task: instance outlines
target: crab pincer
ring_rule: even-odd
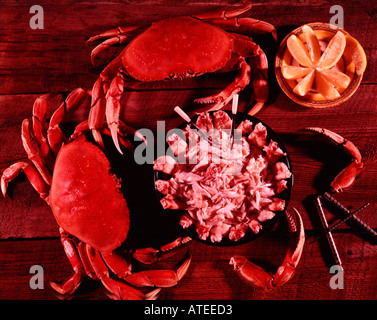
[[[297,266],[301,257],[305,241],[304,227],[301,216],[297,210],[293,207],[294,218],[290,213],[286,212],[289,227],[291,234],[290,242],[284,261],[275,274],[270,273],[253,263],[243,256],[233,256],[230,260],[230,264],[234,266],[234,270],[244,279],[253,286],[265,289],[266,290],[283,285],[293,277]]]
[[[149,270],[133,273],[124,278],[129,284],[139,287],[159,287],[161,288],[166,287],[170,287],[174,286],[183,278],[187,271],[191,262],[191,255],[189,255],[187,259],[181,265],[176,272],[172,270]]]
[[[314,127],[308,127],[302,130],[305,131],[312,132],[324,135],[328,138],[334,143],[341,146],[349,153],[352,158],[352,162],[335,177],[335,179],[331,182],[330,187],[332,191],[338,193],[351,186],[355,180],[355,178],[363,172],[365,168],[361,153],[355,144],[336,133],[324,128]]]

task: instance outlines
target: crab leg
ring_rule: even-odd
[[[51,185],[52,178],[51,174],[42,158],[38,153],[36,149],[33,145],[32,140],[30,133],[30,124],[28,119],[24,119],[23,123],[22,124],[21,136],[24,148],[28,156],[28,157],[33,163],[43,179],[46,183],[46,184]]]
[[[138,290],[122,282],[116,281],[110,278],[108,269],[101,257],[101,254],[96,250],[87,245],[86,244],[86,249],[87,255],[92,266],[97,276],[101,281],[107,290],[115,297],[119,299],[126,300],[140,300],[144,299],[144,294]]]
[[[123,83],[122,83],[119,75],[117,75],[122,65],[120,57],[119,56],[111,62],[102,72],[100,76],[93,86],[91,107],[89,115],[89,127],[96,142],[104,149],[104,145],[100,133],[104,125],[105,115],[109,115],[111,120],[107,119],[108,123],[112,122],[110,128],[114,142],[116,141],[117,148],[120,150],[119,143],[117,137],[117,129],[120,123],[114,120],[118,119],[119,121],[120,106],[119,100],[123,91]],[[122,84],[122,88],[116,87],[117,82]],[[107,102],[111,95],[112,94],[116,96],[111,98],[111,102]],[[118,78],[116,82],[114,78]],[[113,82],[111,90],[110,87]]]
[[[273,285],[277,287],[282,285],[289,281],[293,277],[296,268],[301,257],[304,245],[305,239],[304,227],[303,224],[302,219],[298,211],[294,207],[293,209],[295,216],[295,221],[290,213],[286,212],[289,227],[292,234],[291,240],[286,255],[285,259],[283,263],[278,269],[274,277]]]
[[[261,109],[266,101],[267,103],[269,91],[267,79],[267,74],[268,64],[267,59],[263,51],[260,49],[260,53],[253,62],[255,66],[252,69],[253,76],[252,77],[255,96],[255,100],[257,101],[256,105],[247,113],[250,115],[254,115],[261,110]]]
[[[77,250],[80,256],[86,275],[90,277],[90,278],[94,280],[98,280],[98,278],[95,272],[93,267],[90,262],[86,251],[86,244],[83,242],[79,242],[77,246]]]
[[[106,49],[111,46],[118,43],[122,43],[126,42],[127,39],[128,41],[128,37],[119,35],[120,36],[112,37],[104,41],[94,48],[91,53],[91,61],[94,66],[95,62],[95,59],[98,54]]]
[[[232,29],[236,29],[242,27],[246,27],[251,29],[252,30],[266,32],[271,33],[275,41],[277,41],[277,33],[275,27],[269,23],[268,23],[264,21],[251,18],[240,18],[236,17],[238,18],[228,19],[226,20],[216,19],[209,21],[211,23],[222,27],[226,29],[230,27]]]
[[[241,35],[235,35],[235,45],[237,52],[240,56],[238,60],[240,71],[234,82],[230,84],[227,88],[220,93],[206,98],[196,99],[195,102],[202,103],[217,103],[209,110],[218,110],[228,103],[232,98],[234,94],[238,93],[248,85],[250,80],[250,73],[253,72],[253,84],[255,96],[257,103],[249,112],[250,115],[255,115],[263,106],[268,99],[269,88],[268,87],[267,76],[268,64],[266,56],[260,47],[246,37]],[[253,69],[248,65],[243,57],[244,56],[251,56],[256,56],[251,60],[253,64]]]
[[[85,106],[89,107],[90,100],[87,91],[81,88],[76,88],[78,89],[73,90],[54,113],[51,117],[47,134],[48,134],[48,139],[51,149],[56,156],[59,151],[62,144],[66,139],[64,135],[59,126],[66,116],[73,113],[80,108],[85,108]]]
[[[193,17],[194,17],[201,20],[209,20],[217,18],[224,18],[222,19],[232,18],[240,15],[246,12],[251,9],[252,5],[249,1],[243,0],[243,5],[238,8],[231,10],[223,10],[194,15]]]
[[[325,135],[327,137],[337,145],[342,145],[347,152],[353,157],[353,160],[349,166],[348,166],[339,173],[331,183],[330,186],[333,192],[340,192],[347,187],[351,186],[357,176],[365,169],[361,154],[359,150],[352,142],[333,132],[327,129],[315,127],[309,127],[304,129],[305,131],[309,131]]]
[[[89,127],[92,132],[93,138],[102,149],[104,149],[104,144],[101,136],[100,131],[103,127],[105,118],[106,104],[106,99],[105,94],[107,85],[100,76],[95,83],[92,90],[92,98],[91,107],[88,120]]]
[[[218,94],[203,98],[195,99],[195,102],[200,103],[214,103],[216,104],[207,111],[219,110],[229,102],[235,94],[239,93],[243,89],[249,84],[250,80],[250,75],[251,69],[249,65],[248,65],[243,57],[239,57],[237,61],[240,69],[239,73],[236,77],[235,81],[226,87],[223,91]]]
[[[268,76],[268,63],[267,58],[263,50],[248,37],[237,34],[233,34],[234,38],[234,45],[236,53],[240,56],[234,65],[241,69],[239,74],[233,83],[232,83],[224,90],[220,94],[200,99],[196,99],[195,102],[202,103],[217,103],[209,110],[217,110],[221,108],[231,100],[233,95],[244,89],[249,83],[250,79],[250,75],[252,72],[252,78],[256,104],[249,112],[250,115],[255,115],[263,107],[264,103],[268,101],[269,89],[267,80]],[[243,57],[245,57],[250,55],[252,65],[251,67],[247,64]]]
[[[110,130],[113,141],[119,153],[123,154],[120,148],[118,136],[119,121],[119,117],[121,108],[120,99],[124,89],[123,84],[123,80],[118,74],[112,81],[108,92],[106,96],[106,117],[108,126]]]
[[[268,63],[267,58],[265,54],[261,48],[247,37],[243,36],[244,35],[235,34],[235,44],[237,52],[242,56],[250,56],[252,78],[254,91],[255,99],[257,103],[249,112],[250,115],[254,115],[263,107],[264,103],[268,101],[269,89],[267,80],[268,78]]]
[[[263,106],[268,99],[269,89],[267,80],[268,78],[268,63],[267,58],[265,54],[261,48],[248,37],[243,35],[237,34],[232,35],[235,37],[234,44],[236,52],[241,56],[246,57],[251,57],[250,61],[251,65],[251,69],[253,84],[255,99],[258,103],[250,110],[249,114],[252,115],[256,114]]]
[[[122,154],[119,143],[119,139],[122,139],[123,136],[129,134],[135,135],[147,144],[146,138],[139,132],[135,129],[126,125],[126,124],[119,119],[121,108],[120,100],[124,90],[124,77],[127,75],[125,74],[118,74],[112,81],[109,89],[106,95],[106,115],[107,125],[109,129],[115,145],[118,151]],[[123,140],[122,144],[126,146],[128,149],[132,149],[132,146],[127,141]],[[117,136],[119,132],[120,136]]]
[[[165,252],[173,249],[179,246],[187,243],[192,240],[190,237],[186,236],[187,237],[179,237],[175,240],[169,243],[162,246],[161,246],[160,250],[163,252]]]
[[[191,260],[191,254],[178,269],[177,272],[170,270],[150,270],[133,273],[124,278],[127,282],[135,286],[142,286],[171,287],[175,285],[183,278],[187,271],[189,267]]]
[[[112,45],[119,43],[127,43],[131,41],[136,35],[140,34],[141,31],[145,29],[145,26],[132,26],[128,27],[120,27],[106,31],[98,35],[91,37],[87,42],[87,45],[101,38],[108,38],[101,43],[92,50],[91,55],[91,59],[93,65],[95,63],[95,59],[98,54]]]
[[[137,136],[147,144],[147,141],[144,136],[141,135],[137,130],[130,127],[126,125],[120,120],[119,121],[120,127],[118,132],[119,134],[119,140],[124,147],[128,149],[132,152],[134,151],[134,147],[128,139],[126,139],[126,135],[129,134],[133,134]],[[70,138],[71,139],[76,140],[80,139],[80,136],[84,133],[90,131],[89,126],[88,120],[84,120],[84,121],[78,124],[75,129]],[[102,133],[108,135],[106,136],[111,136],[111,132],[107,129],[109,128],[104,127],[102,130]]]
[[[274,287],[281,286],[292,278],[301,256],[305,240],[304,226],[299,212],[295,209],[293,209],[294,211],[296,223],[291,216],[287,213],[288,222],[292,235],[288,250],[283,264],[279,267],[275,275],[272,275],[262,268],[251,262],[242,256],[235,256],[230,259],[230,263],[239,274],[243,278],[253,286],[262,288],[266,290]]]
[[[37,140],[40,152],[47,165],[50,170],[52,170],[54,165],[54,157],[51,151],[47,140],[45,134],[46,123],[47,103],[44,98],[41,97],[36,99],[33,106],[32,121],[32,127],[35,138]]]
[[[192,16],[198,19],[224,27],[238,28],[242,26],[245,26],[253,30],[257,30],[271,33],[277,42],[277,35],[276,30],[274,26],[266,22],[259,20],[251,18],[238,18],[238,16],[250,10],[253,5],[248,1],[243,1],[243,6],[236,9],[226,11],[224,10],[210,13],[206,13]]]
[[[120,27],[108,30],[102,33],[92,37],[88,39],[86,43],[89,44],[101,38],[107,38],[116,37],[118,36],[127,35],[132,32],[140,28],[139,24],[138,26]]]
[[[192,239],[189,237],[178,237],[177,239],[171,242],[160,247],[160,249],[156,249],[149,247],[145,248],[137,249],[132,253],[132,257],[138,261],[143,263],[146,264],[150,264],[160,259],[160,257],[165,254],[164,253],[173,249],[181,245],[188,243]]]
[[[76,249],[76,247],[72,239],[69,238],[62,228],[60,228],[61,240],[62,245],[70,263],[71,263],[74,273],[74,275],[72,276],[61,285],[54,282],[50,282],[51,287],[56,291],[61,294],[71,294],[78,288],[81,283],[82,278],[85,273],[85,271],[79,255]]]
[[[352,157],[358,162],[362,162],[362,157],[360,152],[356,146],[350,141],[344,138],[338,134],[329,130],[324,128],[314,127],[308,127],[303,130],[314,132],[325,135],[326,136],[332,141],[336,144],[341,145],[345,148],[345,150],[349,152]]]
[[[131,270],[132,266],[122,256],[118,254],[113,252],[114,253],[101,253],[103,259],[106,264],[115,275],[120,278],[124,278],[128,276],[131,272]]]
[[[4,196],[6,196],[7,188],[10,181],[17,177],[20,172],[23,171],[34,188],[40,195],[42,199],[46,200],[48,196],[48,189],[47,185],[42,177],[38,171],[35,167],[26,162],[18,162],[13,164],[3,172],[1,179],[1,189]]]

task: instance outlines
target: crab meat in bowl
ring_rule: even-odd
[[[267,137],[267,129],[260,121],[254,124],[248,119],[241,122],[234,133],[235,141],[233,146],[229,147],[229,137],[231,125],[231,119],[225,111],[218,111],[211,114],[207,112],[201,113],[196,120],[196,125],[207,135],[207,139],[202,139],[201,135],[188,125],[183,131],[183,136],[173,133],[167,140],[172,154],[159,157],[154,161],[154,169],[168,174],[170,178],[166,180],[156,180],[155,185],[157,190],[165,196],[160,201],[164,209],[185,210],[180,219],[180,225],[184,228],[194,227],[201,240],[209,240],[213,242],[219,242],[226,238],[235,242],[241,239],[250,230],[255,234],[259,233],[262,228],[262,224],[275,216],[275,212],[285,210],[285,201],[278,196],[288,187],[287,181],[291,176],[291,172],[285,163],[278,160],[287,155],[281,149],[277,142]]]

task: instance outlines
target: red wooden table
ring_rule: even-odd
[[[344,11],[344,28],[362,44],[368,58],[368,65],[361,85],[353,97],[339,106],[327,109],[309,109],[295,104],[279,89],[273,73],[274,58],[277,46],[269,35],[256,37],[269,58],[271,95],[270,102],[256,116],[276,131],[285,143],[292,161],[295,180],[289,208],[296,207],[303,217],[307,240],[300,263],[292,280],[283,286],[266,292],[251,287],[240,279],[229,264],[229,258],[235,254],[244,255],[274,273],[284,258],[288,242],[286,227],[283,223],[251,243],[229,247],[216,247],[194,242],[187,244],[174,255],[158,263],[158,267],[175,268],[188,248],[192,253],[192,263],[186,276],[174,287],[162,290],[159,299],[373,299],[377,298],[376,246],[367,239],[362,231],[346,224],[341,225],[333,235],[343,262],[344,272],[344,289],[331,289],[329,282],[332,276],[329,271],[333,261],[325,238],[310,245],[310,240],[322,230],[319,218],[314,206],[313,198],[317,193],[325,191],[331,181],[350,160],[341,148],[306,137],[302,139],[296,134],[299,129],[309,126],[323,127],[334,131],[353,141],[365,153],[374,154],[377,134],[377,115],[375,98],[377,94],[377,6],[371,2],[357,1],[337,1]],[[118,45],[102,55],[100,67],[92,67],[90,60],[90,48],[84,44],[88,37],[118,26],[145,24],[167,17],[203,13],[211,9],[232,8],[239,4],[226,1],[210,2],[163,0],[121,2],[113,0],[97,3],[82,1],[39,2],[44,11],[44,29],[31,30],[29,22],[33,15],[29,11],[34,2],[5,0],[1,2],[0,19],[2,26],[0,33],[0,172],[16,161],[27,159],[20,138],[21,121],[25,118],[30,118],[33,102],[41,93],[56,93],[49,102],[49,116],[66,94],[78,87],[91,88],[105,64],[122,49]],[[47,281],[63,281],[72,271],[59,240],[58,227],[49,208],[34,190],[24,176],[20,175],[10,189],[11,198],[0,198],[0,299],[59,299]],[[219,91],[232,81],[236,74],[206,75],[189,81],[165,83],[158,86],[151,85],[131,90],[126,94],[124,116],[133,127],[156,130],[156,120],[165,120],[167,129],[173,128],[182,122],[173,111],[174,106],[179,105],[191,114],[204,110],[203,106],[194,104],[193,100]],[[157,246],[176,237],[177,233],[167,222],[154,193],[152,169],[150,165],[139,166],[133,163],[131,155],[115,156],[113,160],[124,171],[127,199],[132,213],[133,229],[130,236],[135,246]],[[288,32],[303,24],[316,21],[329,22],[332,16],[329,2],[303,0],[295,2],[261,1],[244,15],[267,21],[276,26],[280,42]],[[335,197],[347,207],[354,210],[369,201],[371,205],[358,215],[372,227],[377,228],[377,166],[371,164],[351,188]],[[86,279],[71,299],[107,299],[106,290],[97,282]],[[34,265],[41,265],[44,271],[44,289],[31,290],[29,282],[32,276],[29,269]],[[251,98],[251,90],[250,86],[240,96],[241,102]],[[333,212],[326,212],[328,221],[335,221],[337,217]],[[87,115],[76,115],[78,121]]]

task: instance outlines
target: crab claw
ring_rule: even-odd
[[[350,165],[341,171],[330,184],[330,187],[333,192],[340,192],[352,185],[356,177],[365,169],[361,154],[359,150],[352,142],[333,132],[327,129],[315,127],[309,127],[302,130],[322,134],[327,137],[333,142],[338,145],[343,146],[346,151],[351,155],[353,159]]]
[[[105,263],[99,252],[88,245],[87,244],[85,249],[88,259],[96,275],[100,280],[104,286],[110,293],[111,297],[115,299],[128,300],[141,300],[147,298],[144,294],[138,290],[122,282],[114,280],[110,277],[108,268]]]
[[[304,226],[303,225],[302,219],[298,211],[294,207],[293,209],[295,216],[295,220],[290,213],[286,212],[288,222],[290,230],[292,233],[291,239],[287,253],[285,259],[282,264],[278,269],[274,277],[273,285],[277,287],[282,285],[290,280],[294,276],[295,270],[301,257],[305,240]]]
[[[355,180],[357,176],[363,172],[365,168],[363,162],[359,162],[353,161],[351,164],[340,172],[331,183],[330,186],[332,191],[337,193],[343,191],[343,189],[347,188],[352,185]]]
[[[254,287],[262,288],[266,290],[272,288],[273,279],[272,275],[262,268],[256,265],[243,256],[235,256],[230,259],[230,264],[234,266],[234,270],[244,279]]]
[[[159,249],[155,249],[151,247],[137,249],[132,253],[132,257],[138,261],[145,264],[150,264],[157,261],[158,260],[167,252],[172,250],[181,245],[188,243],[192,239],[189,237],[178,237],[178,238],[171,242],[160,247]]]
[[[187,259],[181,265],[176,272],[172,270],[152,270],[142,271],[135,273],[133,273],[124,278],[130,285],[145,287],[143,286],[158,287],[170,287],[174,286],[183,278],[187,271],[189,267],[191,260],[191,255],[189,255]]]
[[[230,263],[239,274],[243,278],[253,286],[265,289],[266,290],[280,286],[289,281],[293,277],[297,266],[301,256],[305,240],[304,227],[300,214],[294,207],[295,219],[288,213],[286,213],[289,226],[292,236],[286,256],[282,264],[278,269],[275,275],[272,275],[262,268],[258,266],[241,256],[235,256],[230,259]]]

